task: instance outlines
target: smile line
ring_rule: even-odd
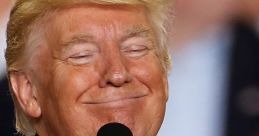
[[[112,100],[97,102],[86,102],[86,104],[97,104],[95,105],[100,104],[105,104],[117,102],[121,101],[125,101],[130,100],[139,99],[144,97],[148,95],[142,95],[142,96],[128,97],[124,98],[120,98]]]

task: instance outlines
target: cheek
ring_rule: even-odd
[[[166,74],[162,71],[162,67],[160,62],[156,56],[144,59],[146,61],[142,61],[133,65],[130,72],[138,80],[144,84],[152,91],[151,93],[155,94],[159,97],[160,97],[164,98],[166,94],[165,94],[167,89]]]
[[[98,82],[99,76],[98,72],[92,67],[89,68],[89,67],[69,66],[65,65],[67,66],[61,66],[55,70],[54,83],[55,81],[54,90],[58,92],[59,96],[58,96],[60,99],[61,95],[62,95],[67,102],[68,97],[69,98],[71,99],[75,99],[78,97],[87,90]]]
[[[144,106],[137,109],[142,109],[141,116],[139,120],[141,120],[141,122],[144,122],[143,126],[147,126],[149,132],[154,132],[158,131],[157,128],[159,128],[161,124],[164,117],[165,111],[165,107],[167,99],[167,85],[165,81],[165,75],[161,70],[161,66],[159,62],[152,63],[153,58],[152,60],[147,61],[143,62],[138,65],[137,65],[132,69],[135,74],[134,76],[138,79],[137,80],[141,82],[150,89],[151,93],[148,97]],[[150,126],[146,125],[148,124],[153,124]],[[145,62],[149,62],[150,63],[145,63]],[[155,134],[151,134],[149,135],[153,135]]]

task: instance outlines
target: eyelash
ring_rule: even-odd
[[[87,55],[89,54],[85,55],[75,55],[70,57],[70,58],[77,59],[88,57],[93,56],[91,55]]]
[[[146,48],[135,49],[131,49],[124,51],[127,52],[140,52],[146,50],[148,48],[144,47]]]

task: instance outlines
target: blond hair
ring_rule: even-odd
[[[29,61],[25,56],[29,54],[25,50],[29,48],[28,40],[32,31],[30,28],[34,23],[41,19],[46,13],[62,7],[68,5],[80,3],[93,3],[105,5],[123,4],[132,5],[141,5],[148,9],[148,12],[151,20],[155,27],[158,38],[159,45],[158,48],[158,52],[161,62],[164,71],[167,72],[170,66],[170,58],[168,54],[166,42],[166,36],[165,23],[167,16],[167,6],[168,0],[17,0],[11,12],[9,21],[7,29],[7,47],[5,57],[6,57],[7,69],[8,73],[15,71],[20,71],[24,65]],[[24,113],[19,105],[17,100],[15,96],[13,95],[16,113],[16,125],[17,131],[22,133],[27,136],[31,136],[35,135],[36,131],[33,126],[29,118]]]

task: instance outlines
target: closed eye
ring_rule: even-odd
[[[126,56],[133,57],[139,57],[143,56],[147,53],[149,49],[148,50],[147,46],[143,45],[133,45],[128,47],[124,49],[123,48],[123,52],[124,52]]]
[[[120,46],[122,52],[124,53],[126,57],[136,58],[140,58],[148,53],[153,47],[153,43],[152,39],[151,39],[148,37],[143,36],[145,37],[140,36],[142,37],[131,37],[127,39],[123,42],[122,41],[121,48]]]
[[[87,54],[89,55],[78,55],[72,56],[69,58],[76,59],[82,59],[87,58],[93,56],[91,55]]]
[[[80,52],[82,53],[78,53],[73,55],[68,58],[68,62],[73,64],[76,65],[82,65],[90,63],[93,59],[94,58],[94,54],[96,53],[92,52],[88,53],[90,52]]]
[[[82,65],[87,64],[92,62],[97,54],[98,54],[99,50],[99,49],[96,44],[92,43],[85,42],[87,43],[80,43],[74,44],[67,46],[63,52],[62,53],[64,54],[65,58],[64,60],[70,64],[75,65]]]

